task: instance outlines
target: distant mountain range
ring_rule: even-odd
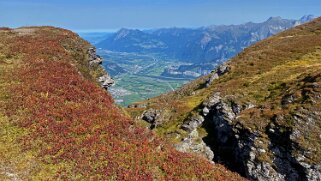
[[[161,53],[173,58],[195,63],[205,63],[225,60],[233,56],[244,48],[254,43],[277,33],[312,20],[314,16],[311,15],[302,17],[300,20],[293,20],[283,19],[280,17],[272,17],[262,23],[253,23],[251,22],[239,25],[215,25],[196,29],[180,28],[171,28],[157,29],[153,31],[143,31],[135,29],[127,29],[123,28],[113,35],[98,43],[97,47],[114,51],[145,53]]]
[[[260,23],[254,23],[250,22],[239,25],[214,25],[195,29],[183,28],[164,28],[147,31],[143,31],[135,29],[127,29],[123,28],[116,33],[108,37],[95,45],[99,48],[106,49],[113,51],[143,53],[153,53],[162,55],[162,57],[167,57],[171,59],[176,59],[185,62],[196,64],[199,68],[195,70],[195,66],[190,67],[194,70],[178,67],[176,69],[172,67],[165,71],[166,76],[170,76],[174,72],[173,77],[179,75],[197,77],[208,73],[207,67],[219,64],[234,56],[245,48],[256,42],[293,27],[311,21],[315,17],[312,15],[307,15],[298,20],[283,19],[280,17],[270,17],[267,21]],[[189,71],[187,72],[181,72],[180,70]],[[190,71],[194,72],[192,75]]]

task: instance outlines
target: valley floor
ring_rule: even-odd
[[[103,64],[106,69],[111,75],[116,82],[114,86],[109,89],[115,100],[119,105],[123,106],[127,106],[133,103],[148,99],[149,98],[154,97],[167,92],[173,91],[185,84],[194,79],[192,78],[162,76],[162,74],[167,67],[171,66],[185,64],[176,60],[163,60],[167,58],[154,58],[157,56],[149,54],[143,55],[133,53],[129,53],[111,52],[100,50],[97,52],[105,59]]]

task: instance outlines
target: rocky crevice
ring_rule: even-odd
[[[204,124],[202,125],[207,131],[208,135],[203,139],[206,144],[212,149],[215,154],[214,160],[215,162],[223,164],[233,171],[237,172],[244,176],[247,174],[244,168],[243,159],[239,159],[239,158],[249,154],[251,145],[252,145],[255,138],[255,136],[246,131],[238,125],[234,127],[232,123],[241,110],[241,109],[237,104],[233,103],[228,104],[224,102],[220,96],[220,93],[215,93],[210,97],[208,101],[203,103],[203,107]]]
[[[299,108],[292,116],[288,117],[281,115],[275,116],[267,127],[266,132],[271,142],[269,148],[273,153],[273,162],[275,166],[279,173],[283,176],[284,180],[310,180],[317,181],[321,180],[321,163],[314,163],[308,160],[314,156],[314,151],[319,148],[315,148],[312,144],[310,148],[304,148],[300,145],[298,141],[304,137],[304,134],[311,134],[310,132],[306,133],[302,131],[307,130],[313,130],[313,127],[318,127],[315,125],[315,121],[320,118],[320,112],[314,112],[308,111],[303,108]],[[278,123],[290,119],[296,124],[300,124],[300,127],[287,127],[279,125]],[[297,101],[294,98],[293,101]]]
[[[270,140],[271,142],[269,148],[272,152],[274,157],[273,162],[276,168],[280,174],[282,179],[287,180],[301,180],[303,181],[308,180],[304,168],[293,155],[292,151],[296,148],[296,150],[300,150],[299,146],[289,138],[294,133],[291,129],[280,126],[274,121],[272,122],[271,122],[267,128],[267,132]],[[276,119],[278,118],[273,118]]]
[[[224,165],[231,170],[237,172],[243,176],[253,180],[320,180],[320,166],[316,165],[311,165],[302,161],[304,156],[295,156],[292,150],[300,150],[303,152],[293,138],[296,134],[294,130],[277,125],[276,121],[272,121],[266,128],[266,133],[261,133],[245,129],[237,120],[240,113],[247,109],[256,108],[251,104],[241,106],[225,97],[221,98],[220,93],[214,93],[207,101],[203,103],[203,121],[202,126],[207,130],[208,134],[203,140],[211,149],[215,155],[213,161]],[[265,159],[261,157],[266,157]]]
[[[220,93],[214,93],[207,101],[203,102],[202,111],[197,115],[191,116],[180,128],[188,132],[188,136],[179,143],[175,145],[176,149],[183,152],[192,152],[202,156],[213,162],[222,164],[231,170],[237,172],[241,175],[251,180],[273,180],[277,181],[282,180],[320,180],[320,173],[318,170],[320,166],[316,165],[310,165],[302,161],[302,156],[294,156],[293,150],[301,150],[292,138],[296,135],[295,131],[281,126],[272,120],[270,124],[266,127],[266,132],[261,133],[256,131],[252,131],[246,128],[237,121],[240,114],[247,109],[255,108],[255,105],[249,103],[245,105],[241,105],[226,97],[221,97]],[[201,138],[197,130],[201,127],[207,131],[207,137]]]

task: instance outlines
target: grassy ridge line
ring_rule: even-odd
[[[211,96],[214,92],[220,92],[222,97],[225,97],[227,102],[232,101],[242,105],[250,103],[257,107],[242,112],[238,117],[233,124],[240,124],[250,131],[258,131],[261,135],[263,142],[267,136],[265,130],[275,117],[283,117],[279,124],[282,129],[296,129],[303,133],[301,137],[296,140],[302,149],[313,150],[308,161],[314,163],[320,163],[320,158],[316,157],[321,154],[320,143],[317,137],[321,134],[320,119],[316,119],[316,125],[312,128],[305,122],[301,122],[293,121],[296,114],[318,113],[321,109],[321,103],[318,99],[320,88],[312,87],[320,84],[321,32],[321,17],[311,22],[278,34],[260,42],[246,49],[241,53],[227,62],[231,69],[227,74],[214,81],[210,87],[203,86],[208,77],[203,77],[184,86],[180,89],[172,93],[166,94],[153,98],[142,103],[149,108],[167,110],[167,116],[164,120],[164,124],[160,125],[158,131],[160,136],[165,136],[172,132],[178,131],[183,121],[191,115],[191,112],[200,113],[199,106]],[[290,93],[295,95],[297,100],[287,106],[282,105],[282,98]],[[131,108],[126,110],[134,117],[141,114],[145,109],[139,109]],[[316,147],[318,149],[310,149]],[[300,109],[303,108],[305,112]]]
[[[71,32],[50,27],[34,27],[14,30],[6,29],[0,30],[1,58],[0,62],[1,88],[0,150],[4,150],[0,155],[0,171],[0,178],[4,180],[10,179],[35,180],[78,180],[82,179],[99,180],[214,180],[242,180],[239,176],[228,171],[220,165],[212,165],[205,160],[188,154],[179,153],[144,129],[136,126],[135,122],[123,115],[119,109],[113,105],[113,99],[96,84],[92,82],[97,74],[97,70],[88,70],[88,62],[86,62],[86,52],[89,45]],[[1,72],[6,71],[5,75]]]

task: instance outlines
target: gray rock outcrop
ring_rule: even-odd
[[[256,107],[250,103],[241,106],[225,97],[221,97],[219,93],[214,93],[208,100],[203,103],[203,109],[202,114],[206,123],[208,121],[212,131],[210,135],[212,142],[206,142],[212,149],[215,155],[217,161],[225,164],[231,169],[240,173],[252,180],[276,181],[291,180],[308,180],[317,181],[321,180],[320,173],[320,164],[310,164],[304,161],[305,155],[293,154],[291,150],[296,147],[295,138],[300,134],[298,130],[287,129],[277,124],[276,121],[271,123],[267,128],[268,139],[264,138],[264,133],[253,131],[245,128],[237,121],[240,113],[246,109],[251,109]],[[310,114],[309,118],[310,122],[314,116]],[[283,117],[277,117],[274,119],[283,119]],[[302,114],[301,117],[296,119],[302,119]]]
[[[103,60],[100,56],[96,54],[96,48],[92,47],[88,49],[89,61],[89,65],[92,66],[97,65],[101,65]]]
[[[181,127],[181,129],[185,130],[186,131],[191,132],[201,126],[204,121],[204,118],[202,116],[198,115],[196,116],[191,117],[189,121],[185,122]]]
[[[211,162],[214,163],[213,161],[214,157],[214,153],[213,152],[203,140],[199,137],[197,129],[193,129],[185,139],[184,139],[179,143],[175,145],[175,147],[178,151],[186,153],[195,153],[206,158],[207,159]]]
[[[151,125],[150,128],[153,129],[159,124],[160,124],[161,120],[161,112],[158,110],[151,108],[149,109],[143,113],[142,117],[142,121],[143,120],[147,122]]]
[[[100,56],[96,54],[96,48],[94,47],[92,47],[88,49],[88,57],[89,65],[90,67],[101,66],[103,60]],[[104,75],[100,76],[97,80],[103,88],[107,90],[107,89],[115,84],[115,82],[108,73],[104,71]]]
[[[227,73],[227,71],[228,73],[230,68],[225,64],[221,64],[223,65],[218,66],[218,68],[214,70],[211,74],[210,78],[207,80],[206,85],[207,87],[212,84],[213,81],[217,79],[221,76]]]
[[[109,74],[106,73],[106,74],[98,78],[98,80],[103,88],[106,89],[107,89],[116,83],[115,82],[109,75]]]
[[[175,147],[178,151],[190,153],[195,153],[206,158],[207,159],[211,162],[213,162],[214,156],[214,154],[212,150],[206,144],[199,135],[198,131],[197,129],[202,126],[202,125],[204,121],[204,117],[200,115],[195,115],[188,119],[180,128],[188,132],[188,136],[185,138],[179,143],[175,145]]]

